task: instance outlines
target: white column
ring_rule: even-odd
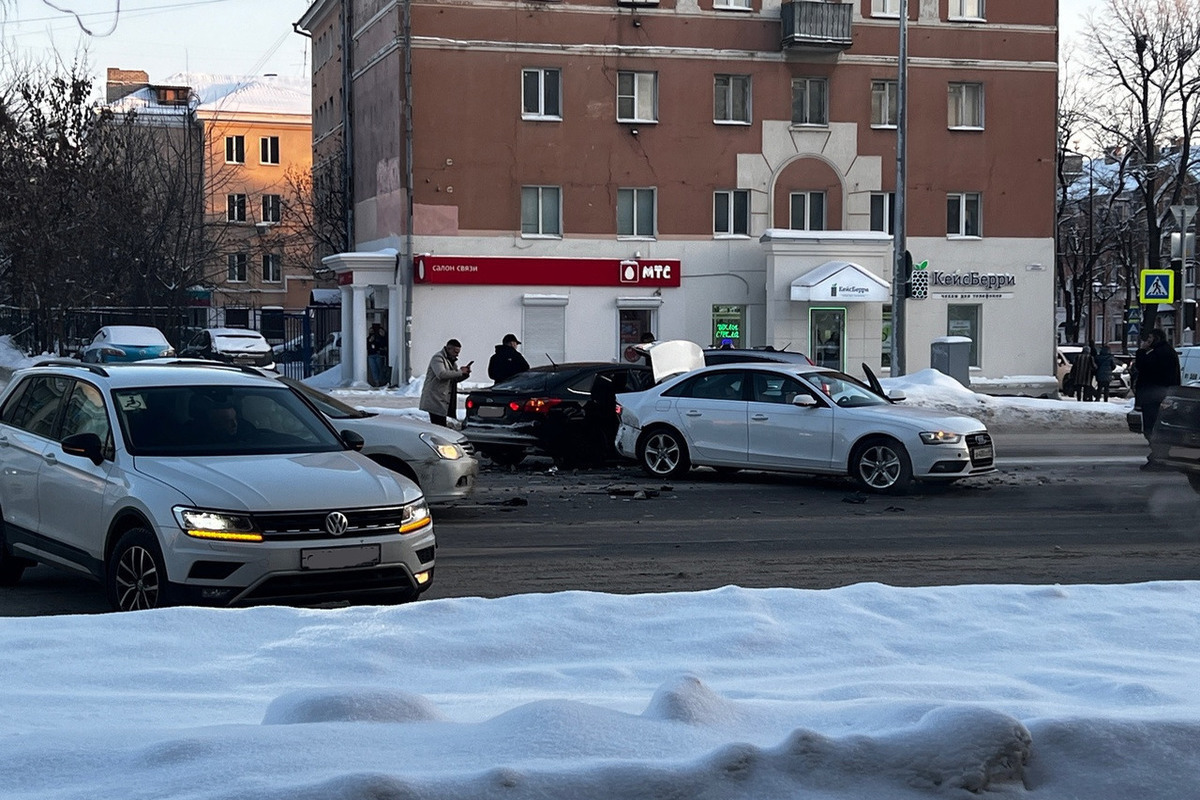
[[[350,386],[357,388],[364,388],[368,386],[367,373],[366,336],[367,332],[366,317],[366,285],[352,285],[352,313],[350,329],[342,332],[343,360],[349,360],[351,365]],[[347,347],[349,347],[349,359],[347,355]]]
[[[391,385],[403,385],[406,381],[406,376],[403,372],[402,357],[402,345],[405,334],[405,321],[402,316],[403,313],[400,292],[396,286],[390,284],[387,288],[387,302],[389,323],[387,327],[388,337],[388,362],[392,370]]]
[[[338,367],[339,385],[347,385],[351,380],[349,355],[352,351],[353,343],[350,334],[353,329],[353,296],[351,284],[340,285],[341,297],[340,316],[342,336],[341,358]]]

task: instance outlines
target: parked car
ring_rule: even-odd
[[[240,365],[275,369],[274,351],[261,333],[253,330],[237,328],[207,328],[196,333],[180,353],[181,357],[206,359]]]
[[[90,342],[79,351],[79,359],[88,363],[109,363],[130,362],[153,358],[175,356],[175,350],[164,335],[158,328],[150,326],[114,325],[101,327]]]
[[[314,368],[321,371],[331,368],[341,362],[342,336],[339,330],[328,334],[325,340],[313,357]]]
[[[315,406],[337,430],[350,430],[360,435],[365,442],[361,452],[373,461],[414,481],[422,490],[428,503],[435,504],[465,499],[474,491],[478,470],[478,462],[473,445],[459,432],[403,416],[377,414],[357,409],[313,387],[288,377],[278,377],[279,381],[292,388]]]
[[[1059,390],[1064,396],[1074,397],[1076,388],[1070,378],[1070,372],[1076,358],[1082,351],[1084,345],[1059,345],[1056,352],[1056,368]],[[1109,386],[1109,393],[1111,397],[1123,398],[1129,396],[1131,389],[1128,368],[1128,363],[1114,356],[1114,367]]]
[[[621,455],[638,461],[646,473],[659,478],[683,477],[692,466],[841,475],[851,475],[866,491],[903,493],[914,480],[947,482],[994,471],[993,441],[984,424],[970,417],[896,405],[904,393],[895,390],[890,397],[843,373],[821,366],[748,363],[707,367],[678,376],[640,393],[618,395],[621,412],[616,448]]]
[[[805,364],[812,365],[813,361],[804,353],[768,348],[728,349],[712,348],[703,350],[705,364],[710,366],[719,364],[749,362],[763,362]]]
[[[542,453],[563,461],[584,463],[601,461],[614,455],[612,444],[617,422],[615,399],[617,393],[643,390],[653,385],[652,369],[646,365],[590,362],[577,362],[533,368],[487,388],[470,392],[465,403],[466,410],[463,432],[481,454],[499,464],[517,464],[531,453]]]
[[[1200,380],[1169,389],[1160,407],[1156,423],[1150,435],[1150,462],[1183,473],[1194,491],[1200,494]]]
[[[343,600],[401,601],[414,599],[431,586],[436,541],[426,500],[415,483],[356,452],[363,439],[351,431],[340,433],[295,392],[271,378],[226,365],[177,363],[104,366],[59,360],[16,372],[0,398],[0,450],[6,467],[0,491],[0,584],[15,585],[25,568],[36,561],[90,575],[102,583],[114,610],[133,610],[185,603],[224,606]]]

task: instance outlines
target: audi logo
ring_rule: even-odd
[[[325,527],[329,534],[333,536],[339,536],[345,533],[349,525],[349,521],[345,514],[339,511],[335,511],[328,514],[325,519]]]

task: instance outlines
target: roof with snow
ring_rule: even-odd
[[[220,75],[184,72],[175,74],[162,81],[155,81],[109,104],[110,109],[118,113],[133,111],[143,115],[179,116],[192,109],[202,116],[217,114],[243,114],[247,113],[301,116],[307,118],[311,116],[311,84],[308,79],[273,75],[253,76]],[[160,102],[156,90],[160,87],[186,87],[191,90],[192,98],[187,106]]]

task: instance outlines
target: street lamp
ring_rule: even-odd
[[[1101,326],[1100,330],[1101,334],[1101,344],[1107,344],[1108,339],[1106,317],[1107,307],[1109,299],[1115,295],[1121,287],[1116,283],[1093,281],[1091,287],[1093,296],[1101,302]]]

